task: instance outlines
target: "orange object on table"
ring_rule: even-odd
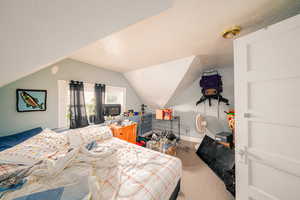
[[[172,120],[172,109],[160,109],[156,110],[156,119],[165,120]]]
[[[124,126],[110,125],[111,131],[112,129],[113,136],[126,141],[131,143],[136,144],[136,137],[137,127],[137,123],[133,123],[133,124],[126,126]]]
[[[163,109],[157,109],[156,112],[156,119],[158,119],[162,120],[164,117],[164,113]]]
[[[164,109],[164,120],[172,120],[172,110],[170,109]]]

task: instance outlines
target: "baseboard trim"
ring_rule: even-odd
[[[201,142],[203,138],[204,137],[199,138],[197,137],[193,137],[182,135],[179,137],[183,140],[191,142],[201,143]]]

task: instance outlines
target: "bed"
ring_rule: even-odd
[[[177,158],[144,148],[113,137],[109,128],[105,127],[92,126],[86,128],[78,129],[59,134],[55,134],[48,130],[47,134],[41,133],[11,148],[4,151],[0,152],[0,160],[2,167],[0,165],[0,178],[3,170],[3,165],[11,173],[19,167],[26,167],[28,175],[24,177],[25,182],[20,188],[3,193],[2,199],[13,199],[22,200],[28,198],[34,199],[33,195],[40,196],[36,199],[54,194],[55,199],[62,200],[105,199],[128,200],[175,200],[180,189],[181,169],[181,161]],[[28,155],[28,151],[36,156],[20,160],[15,151],[22,149],[21,156]],[[53,142],[53,134],[56,137]],[[37,152],[32,152],[34,148]],[[39,148],[43,148],[42,152]]]

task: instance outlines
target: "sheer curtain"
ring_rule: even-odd
[[[70,87],[70,129],[72,129],[84,127],[89,125],[87,117],[86,109],[85,104],[84,93],[84,89],[83,82],[75,81],[70,81],[69,85]]]
[[[103,105],[105,101],[105,84],[97,84],[96,82],[95,87],[95,97],[96,101],[95,110],[95,119],[94,123],[97,124],[103,123],[104,121],[104,114]]]

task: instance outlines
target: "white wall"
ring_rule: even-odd
[[[124,74],[125,76],[139,95],[145,104],[149,105],[153,108],[163,108],[172,96],[178,86],[184,77],[190,66],[195,56],[184,58],[173,61],[133,71],[128,72]]]
[[[0,97],[1,101],[0,108],[0,136],[5,135],[40,126],[51,128],[58,128],[58,80],[78,80],[102,83],[110,86],[125,87],[126,89],[126,104],[127,110],[131,108],[139,111],[141,102],[135,92],[131,87],[125,77],[120,73],[107,70],[70,59],[67,59],[48,67],[47,68],[0,88]],[[43,89],[47,90],[47,111],[43,112],[36,112],[20,113],[16,112],[16,88],[29,89]],[[57,66],[59,71],[55,74],[52,74],[53,66]]]
[[[64,58],[79,49],[112,33],[120,30],[147,17],[155,15],[171,6],[172,0],[91,0],[48,0],[43,1],[31,0],[0,0],[0,25],[1,29],[0,46],[0,87],[13,81],[37,71]]]
[[[229,68],[223,68],[218,70],[222,76],[223,86],[223,90],[222,97],[229,99],[230,105],[229,107],[224,105],[224,103],[220,103],[220,120],[217,119],[217,105],[216,100],[212,100],[213,105],[210,108],[207,101],[205,106],[203,103],[196,106],[196,102],[199,100],[202,95],[201,90],[199,83],[200,77],[186,89],[180,93],[176,94],[166,105],[172,107],[175,111],[175,115],[179,115],[181,118],[181,133],[188,136],[195,137],[200,137],[195,128],[195,118],[198,112],[206,114],[206,118],[212,130],[218,131],[227,128],[226,113],[225,115],[224,111],[234,107],[234,79],[233,81],[234,74],[233,67]],[[218,121],[220,122],[220,126],[216,125]]]

